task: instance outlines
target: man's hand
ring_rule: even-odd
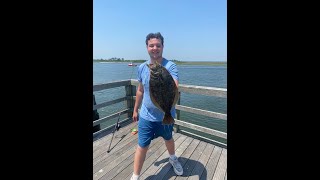
[[[133,117],[132,118],[134,122],[137,122],[138,120],[138,112],[134,111],[133,113]]]

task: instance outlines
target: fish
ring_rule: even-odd
[[[164,117],[162,120],[162,124],[169,125],[174,123],[174,119],[172,116],[170,110],[171,112],[172,107],[174,107],[177,102],[179,98],[179,92],[175,82],[173,78],[167,69],[163,66],[157,62],[153,63],[155,64],[146,64],[149,68],[150,72],[150,76],[149,87],[150,98],[154,105],[164,113]]]

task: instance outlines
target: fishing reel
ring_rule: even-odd
[[[119,130],[121,126],[120,123],[117,123],[116,128],[115,128],[117,132]]]

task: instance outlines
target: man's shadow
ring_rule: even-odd
[[[201,162],[190,159],[183,157],[179,157],[178,159],[182,166],[184,171],[182,175],[180,176],[184,177],[187,177],[196,176],[198,180],[199,179],[202,177],[202,179],[206,180],[207,175],[207,171],[205,167]],[[161,169],[157,174],[148,176],[145,180],[158,179],[169,179],[174,176],[177,176],[174,171],[172,165],[169,163],[168,158],[164,158],[166,159],[163,159],[154,163],[155,166],[158,166],[164,163],[165,165],[161,167]]]

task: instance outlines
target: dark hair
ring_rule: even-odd
[[[163,47],[164,42],[164,39],[160,32],[156,32],[158,33],[149,33],[146,37],[146,45],[148,45],[148,40],[152,39],[153,38],[160,39]]]

